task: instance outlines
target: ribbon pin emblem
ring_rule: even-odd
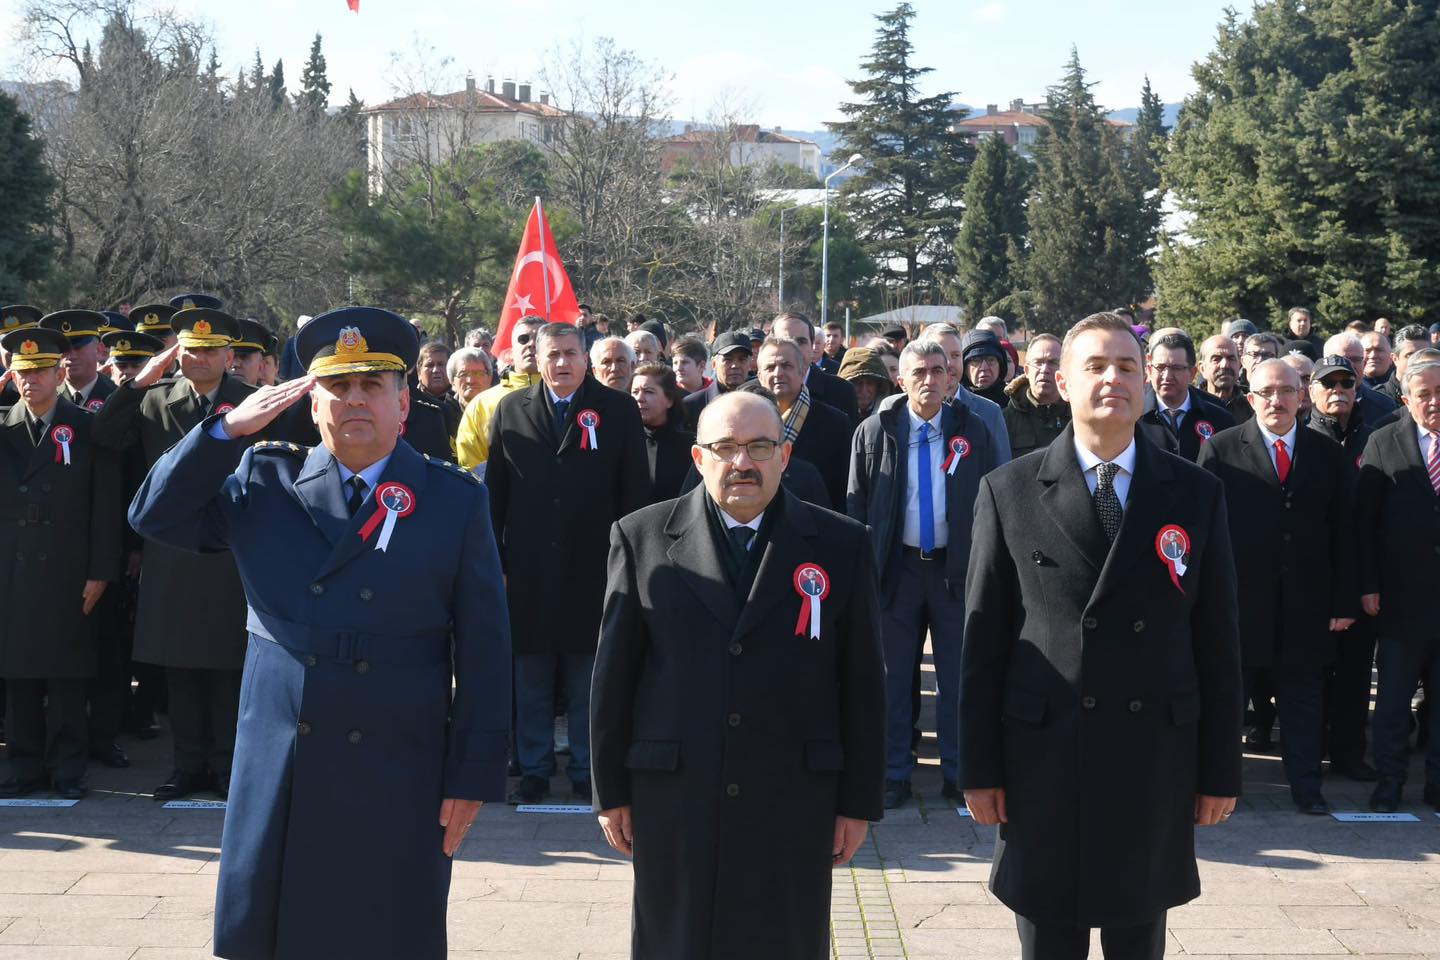
[[[1215,431],[1213,424],[1205,420],[1198,420],[1193,428],[1202,441],[1207,441],[1214,435]]]
[[[386,551],[397,519],[410,515],[415,509],[416,499],[412,491],[403,484],[396,482],[388,482],[380,485],[376,492],[377,509],[358,532],[362,540],[368,540],[379,525],[380,531],[376,546],[377,551]]]
[[[584,409],[577,414],[576,420],[583,431],[580,444],[580,449],[598,450],[598,443],[596,429],[601,421],[597,412],[592,409]]]
[[[71,464],[70,445],[74,438],[74,431],[70,426],[62,424],[55,426],[52,430],[52,439],[56,445],[55,458],[55,463],[62,463],[67,466]]]
[[[1175,586],[1183,592],[1180,580],[1186,573],[1190,556],[1190,542],[1187,534],[1182,527],[1173,524],[1162,527],[1157,536],[1156,543],[1157,554],[1166,567]]]
[[[957,435],[949,441],[950,454],[942,466],[943,471],[948,475],[953,475],[958,465],[959,461],[968,458],[972,450],[970,442],[963,435]]]
[[[802,600],[796,626],[795,635],[803,637],[807,635],[813,639],[819,639],[821,628],[821,602],[828,595],[830,588],[828,575],[818,564],[806,563],[797,567],[794,576],[794,585]]]
[[[91,412],[97,412],[103,408],[105,400],[98,398],[91,398],[86,405],[86,409]]]

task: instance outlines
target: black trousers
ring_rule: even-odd
[[[106,751],[117,739],[129,702],[131,682],[131,653],[133,638],[133,608],[128,602],[124,581],[110,583],[101,599],[97,612],[99,620],[96,676],[86,684],[89,703],[89,746],[92,751]]]
[[[1280,753],[1293,798],[1298,801],[1311,799],[1321,793],[1321,775],[1324,741],[1323,713],[1325,682],[1325,668],[1297,669],[1274,666],[1268,670],[1274,692],[1281,728]],[[1250,685],[1253,690],[1255,680],[1252,676]]]
[[[7,692],[5,710],[10,776],[24,780],[40,779],[48,776],[53,780],[75,780],[84,776],[87,758],[85,702],[85,681],[81,679],[6,679],[5,684]]]
[[[1252,706],[1253,732],[1262,739],[1270,738],[1274,726],[1277,712],[1273,699],[1275,695],[1274,679],[1269,668],[1261,668],[1253,673],[1247,684],[1247,694]]]
[[[1403,785],[1407,779],[1412,696],[1423,678],[1427,703],[1440,689],[1440,640],[1424,636],[1400,638],[1381,637],[1377,654],[1378,682],[1373,731],[1373,751],[1380,778]],[[1428,715],[1429,734],[1425,756],[1425,783],[1440,784],[1440,712],[1432,708]]]
[[[1090,945],[1090,929],[1038,924],[1017,914],[1016,918],[1023,960],[1086,960]],[[1156,920],[1140,926],[1121,928],[1101,928],[1102,949],[1105,960],[1163,960],[1166,930],[1166,914],[1162,913]]]
[[[178,668],[166,668],[169,697],[169,713],[174,741],[174,764],[177,771],[203,776],[207,770],[219,780],[228,781],[233,756],[241,681],[241,670]]]
[[[1366,751],[1366,732],[1369,720],[1371,690],[1376,644],[1375,619],[1362,614],[1348,630],[1337,633],[1337,659],[1327,675],[1325,711],[1328,756],[1333,763],[1350,764],[1362,762]]]

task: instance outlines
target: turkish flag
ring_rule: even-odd
[[[352,12],[359,13],[360,5],[360,0],[347,0],[347,6]]]
[[[539,316],[550,322],[576,323],[580,315],[576,297],[556,248],[547,219],[537,198],[527,223],[512,271],[493,346],[495,356],[504,362],[509,362],[512,330],[517,320],[525,316]]]

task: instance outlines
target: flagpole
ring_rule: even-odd
[[[548,254],[545,243],[545,233],[546,225],[541,198],[537,196],[535,200],[535,210],[538,218],[537,229],[542,257],[541,261],[545,303],[545,320],[550,323],[551,296],[550,292],[548,263]]]

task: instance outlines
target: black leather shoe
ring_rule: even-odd
[[[199,790],[203,789],[207,784],[207,779],[204,775],[179,771],[174,771],[168,780],[154,790],[153,799],[158,802],[167,802],[173,800],[182,799]]]
[[[572,796],[575,801],[590,804],[593,798],[591,781],[588,779],[572,783]]]
[[[69,800],[81,800],[88,794],[88,789],[81,779],[76,779],[56,780],[53,785],[53,792],[56,797]]]
[[[95,762],[107,767],[117,769],[130,767],[130,761],[125,751],[116,744],[111,744],[106,747],[98,747],[90,750],[90,759]]]
[[[1356,760],[1343,763],[1332,763],[1331,767],[1332,771],[1351,780],[1359,782],[1378,782],[1378,774],[1374,767],[1362,760]]]
[[[896,809],[904,805],[912,795],[911,783],[907,780],[887,780],[884,785],[884,792],[883,803],[885,809]]]
[[[941,792],[942,798],[956,802],[961,802],[963,798],[963,794],[956,781],[947,779],[943,781]]]
[[[46,781],[42,778],[29,779],[16,777],[11,777],[0,783],[0,798],[10,799],[22,797],[46,786]]]
[[[507,804],[511,805],[532,804],[539,803],[547,797],[549,792],[549,784],[547,779],[536,776],[525,776],[514,791],[507,796]]]
[[[1317,816],[1329,815],[1330,808],[1326,800],[1319,794],[1312,795],[1295,798],[1295,804],[1298,811],[1303,814]]]
[[[1371,811],[1379,813],[1392,813],[1397,812],[1401,804],[1402,785],[1392,781],[1381,779],[1373,791],[1369,804]]]
[[[1425,803],[1435,807],[1440,811],[1440,784],[1434,783],[1427,783],[1424,788],[1423,799]]]

